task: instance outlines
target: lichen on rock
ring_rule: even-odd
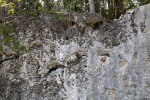
[[[150,65],[149,61],[150,55],[150,34],[149,26],[150,18],[150,12],[149,14],[150,5],[146,5],[129,12],[119,19],[111,22],[105,21],[97,14],[91,14],[87,15],[75,13],[71,15],[71,18],[68,18],[68,14],[64,15],[64,19],[60,21],[57,19],[57,15],[44,16],[38,19],[34,19],[30,20],[28,24],[23,31],[19,31],[19,39],[21,40],[25,39],[23,44],[28,48],[28,52],[20,55],[18,58],[14,59],[7,60],[0,64],[0,100],[70,100],[145,100],[150,100],[150,84],[149,86],[150,81],[149,76],[150,78]],[[6,55],[8,57],[7,55],[0,52],[0,60]]]

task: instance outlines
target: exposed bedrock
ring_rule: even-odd
[[[64,19],[60,21],[54,16],[46,16],[39,19],[32,20],[29,25],[24,27],[24,31],[19,33],[20,40],[24,40],[24,45],[28,48],[28,52],[23,54],[18,57],[20,58],[4,61],[0,66],[0,100],[150,100],[150,9],[150,5],[145,5],[131,11],[126,14],[121,18],[112,22],[107,21],[99,19],[98,15],[94,15],[91,17],[84,16],[83,14],[75,14],[73,19]],[[0,54],[1,60],[4,56],[8,57],[4,54]]]

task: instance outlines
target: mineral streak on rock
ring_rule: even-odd
[[[0,66],[0,100],[150,100],[150,12],[149,14],[150,5],[146,5],[131,11],[124,15],[121,19],[110,22],[103,21],[99,16],[95,14],[91,15],[77,14],[77,13],[69,20],[66,15],[62,21],[58,21],[55,15],[50,16],[46,16],[40,19],[35,19],[31,21],[29,27],[25,27],[25,31],[19,33],[20,40],[25,39],[24,44],[28,49],[28,53],[22,54],[16,59],[11,59],[3,62]],[[8,57],[8,55],[0,52],[0,59],[4,59],[4,56]],[[102,22],[104,24],[96,24]],[[73,23],[69,26],[68,25],[69,23]]]

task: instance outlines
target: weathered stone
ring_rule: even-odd
[[[20,58],[7,60],[0,64],[0,100],[149,100],[150,98],[150,29],[150,12],[149,14],[150,5],[146,5],[131,11],[124,15],[121,19],[110,22],[104,22],[103,24],[93,27],[97,23],[102,22],[98,19],[97,15],[93,15],[92,17],[88,17],[82,14],[77,14],[70,20],[66,20],[66,26],[61,26],[63,22],[57,20],[57,18],[48,16],[44,17],[42,20],[36,19],[31,21],[29,26],[25,30],[24,32],[20,32],[19,35],[20,40],[25,39],[24,43],[28,49],[28,53],[23,54],[18,57]],[[87,23],[86,19],[95,20],[91,23]],[[4,55],[8,58],[7,54],[2,54],[0,51],[0,59]],[[74,25],[68,25],[69,21],[74,21]],[[49,21],[53,20],[53,22]],[[59,25],[57,24],[62,23]]]

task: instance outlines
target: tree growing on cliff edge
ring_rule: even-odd
[[[1,3],[5,2],[6,4],[10,4],[12,9],[8,11],[12,12],[15,11],[15,15],[21,14],[28,15],[39,15],[44,12],[47,14],[50,12],[58,12],[62,10],[63,9],[71,9],[72,11],[84,13],[98,13],[102,15],[105,19],[113,20],[114,18],[118,18],[127,11],[136,7],[140,5],[142,5],[150,3],[150,0],[0,0],[0,4]],[[15,6],[14,8],[13,10],[13,6]],[[10,6],[6,6],[9,7],[10,9]]]

